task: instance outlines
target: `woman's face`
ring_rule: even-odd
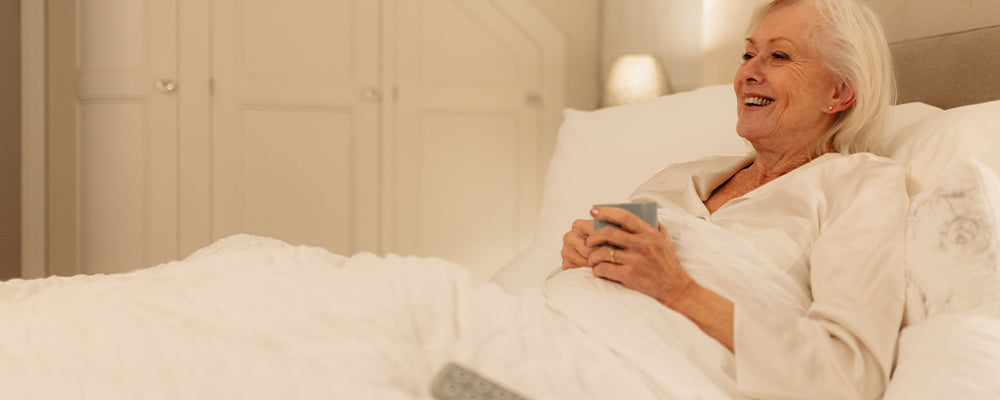
[[[818,10],[806,3],[802,2],[778,7],[766,13],[745,43],[744,61],[739,68],[733,82],[738,104],[737,132],[752,143],[758,150],[785,152],[811,150],[832,124],[834,113],[843,109],[837,102],[839,84],[822,65],[821,53],[809,36],[809,28],[819,20]]]

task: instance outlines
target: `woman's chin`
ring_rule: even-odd
[[[763,134],[770,131],[762,127],[754,125],[750,126],[745,126],[738,123],[736,131],[738,135],[742,138],[752,142],[754,140],[765,135]]]

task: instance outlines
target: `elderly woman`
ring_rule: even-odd
[[[738,116],[737,133],[751,143],[756,152],[746,157],[718,157],[672,166],[652,177],[633,194],[633,200],[656,201],[660,208],[678,209],[745,237],[811,294],[812,303],[804,315],[777,315],[767,309],[754,309],[737,304],[694,281],[679,262],[666,228],[655,229],[621,208],[598,207],[590,211],[592,218],[620,225],[593,230],[591,220],[577,220],[564,238],[562,269],[591,267],[595,276],[615,281],[649,296],[685,316],[735,354],[737,386],[744,395],[765,398],[876,398],[883,392],[890,375],[904,303],[902,257],[903,223],[907,206],[903,169],[877,155],[886,111],[895,94],[888,47],[876,16],[867,6],[852,0],[772,0],[757,11],[746,38],[743,59],[734,80]]]

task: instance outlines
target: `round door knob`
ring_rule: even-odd
[[[171,93],[176,90],[176,81],[169,79],[161,79],[157,80],[155,84],[157,89],[165,93]]]

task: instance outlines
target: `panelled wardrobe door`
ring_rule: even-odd
[[[146,1],[108,0],[79,2],[79,48],[77,72],[78,129],[77,200],[79,229],[76,233],[79,253],[53,245],[60,258],[50,260],[49,272],[90,274],[124,272],[177,258],[177,99],[172,80],[177,72],[175,1]],[[162,17],[146,19],[150,14]]]
[[[560,113],[562,104],[557,95],[549,98],[545,81],[563,78],[545,75],[553,62],[550,55],[564,50],[543,47],[548,43],[559,43],[558,30],[539,23],[529,2],[501,0],[409,0],[396,2],[395,71],[398,88],[395,128],[386,151],[388,181],[395,193],[386,213],[387,223],[392,225],[386,242],[402,253],[441,257],[458,262],[487,277],[531,242],[537,215],[547,136],[546,113]]]
[[[238,232],[274,237],[293,243],[321,246],[340,254],[378,250],[379,205],[379,103],[380,12],[378,1],[364,0],[214,0],[212,15],[212,73],[214,86],[212,134],[212,237],[217,238]]]

